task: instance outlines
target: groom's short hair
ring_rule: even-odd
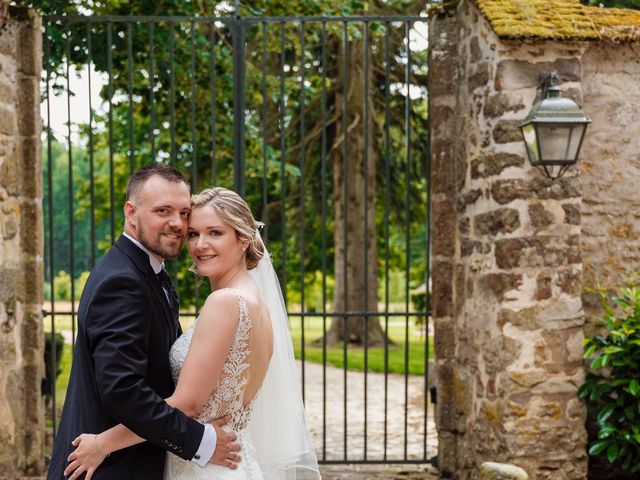
[[[160,163],[155,163],[155,162],[143,166],[136,170],[129,179],[126,190],[126,200],[130,200],[132,196],[136,194],[139,190],[150,177],[156,175],[168,181],[177,183],[182,182],[189,187],[189,185],[183,173],[173,167]]]

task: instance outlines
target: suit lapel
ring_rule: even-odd
[[[122,234],[117,241],[115,246],[125,253],[144,274],[146,282],[150,287],[157,301],[161,306],[164,313],[165,320],[169,328],[172,344],[176,338],[176,323],[171,312],[166,296],[158,278],[152,268],[147,253],[142,250]],[[181,333],[179,322],[178,323],[178,329]]]

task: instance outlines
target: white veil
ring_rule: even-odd
[[[265,254],[256,267],[249,271],[270,314],[273,333],[273,352],[263,384],[254,403],[252,417],[248,427],[256,450],[257,458],[265,480],[285,480],[320,479],[320,474],[316,456],[305,420],[304,409],[285,304],[277,276],[265,246]]]

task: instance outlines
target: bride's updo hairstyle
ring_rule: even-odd
[[[237,237],[242,241],[248,241],[248,246],[245,253],[246,257],[246,263],[249,270],[255,268],[264,254],[264,244],[257,233],[258,229],[258,225],[248,205],[244,199],[235,192],[221,187],[208,188],[201,192],[191,196],[191,207],[194,209],[207,205],[211,205],[224,222],[235,230]]]

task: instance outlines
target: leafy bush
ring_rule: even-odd
[[[605,313],[603,320],[607,331],[606,336],[596,335],[585,340],[585,358],[592,358],[590,365],[591,370],[584,385],[579,390],[580,397],[586,399],[588,407],[594,414],[596,421],[597,438],[590,445],[589,454],[593,456],[603,456],[611,463],[625,471],[633,473],[640,472],[640,369],[640,290],[631,280],[610,301],[604,289],[600,289],[599,294]]]
[[[62,371],[61,362],[64,345],[64,339],[61,333],[56,333],[55,338],[55,356],[56,364],[53,363],[53,346],[54,344],[51,332],[45,332],[45,339],[44,357],[45,365],[45,377],[42,386],[42,393],[45,395],[46,403],[49,404],[55,387],[56,380]]]

